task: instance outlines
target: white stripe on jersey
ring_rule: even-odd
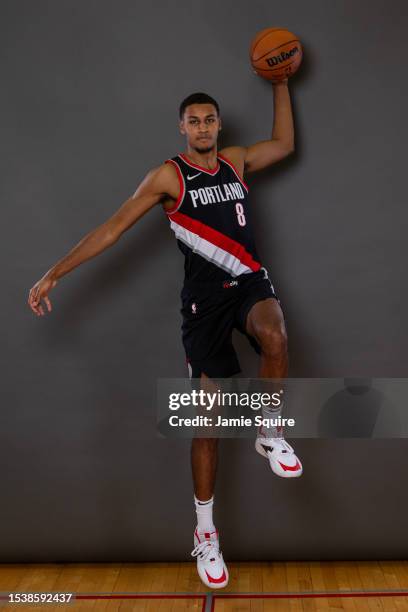
[[[191,248],[193,252],[197,253],[209,261],[215,264],[229,273],[233,276],[237,276],[243,273],[251,273],[253,270],[244,264],[235,256],[228,252],[178,224],[169,218],[171,229],[175,232],[176,238]]]

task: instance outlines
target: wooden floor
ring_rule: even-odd
[[[0,564],[0,590],[3,596],[9,592],[20,593],[72,592],[78,594],[198,594],[196,599],[127,599],[106,600],[100,599],[78,600],[68,605],[41,604],[31,605],[6,604],[4,598],[0,604],[1,609],[37,610],[91,610],[98,611],[131,610],[168,611],[189,610],[222,612],[239,611],[265,612],[346,610],[355,612],[374,611],[408,611],[408,596],[323,597],[297,598],[292,596],[301,593],[327,594],[342,591],[374,592],[408,591],[408,561],[380,561],[376,562],[307,562],[269,563],[229,563],[230,579],[228,587],[219,591],[210,591],[199,580],[194,563],[102,564],[62,564],[24,565]],[[221,595],[230,593],[287,594],[292,597],[262,599],[253,597],[245,599],[234,598],[222,599]],[[211,593],[214,598],[202,597]]]

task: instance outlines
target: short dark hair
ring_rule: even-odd
[[[194,104],[212,104],[216,109],[218,116],[219,114],[219,106],[215,99],[205,93],[201,92],[191,94],[182,101],[179,108],[179,113],[180,119],[182,119],[185,111],[188,106]]]

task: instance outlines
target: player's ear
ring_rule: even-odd
[[[186,132],[184,126],[184,121],[182,120],[180,120],[179,125],[180,133],[184,135]]]
[[[219,117],[219,131],[221,131],[222,127],[221,117]]]

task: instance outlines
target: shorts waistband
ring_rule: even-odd
[[[238,287],[242,284],[238,280],[234,279],[224,279],[226,280],[210,281],[197,281],[185,280],[183,286],[188,289],[195,290],[205,290],[214,291],[219,290],[236,287]]]
[[[256,271],[258,272],[245,273],[233,278],[228,278],[212,281],[200,281],[185,279],[183,286],[192,290],[213,290],[211,291],[226,289],[237,288],[241,286],[243,282],[254,278],[263,277],[264,275],[263,270]]]

